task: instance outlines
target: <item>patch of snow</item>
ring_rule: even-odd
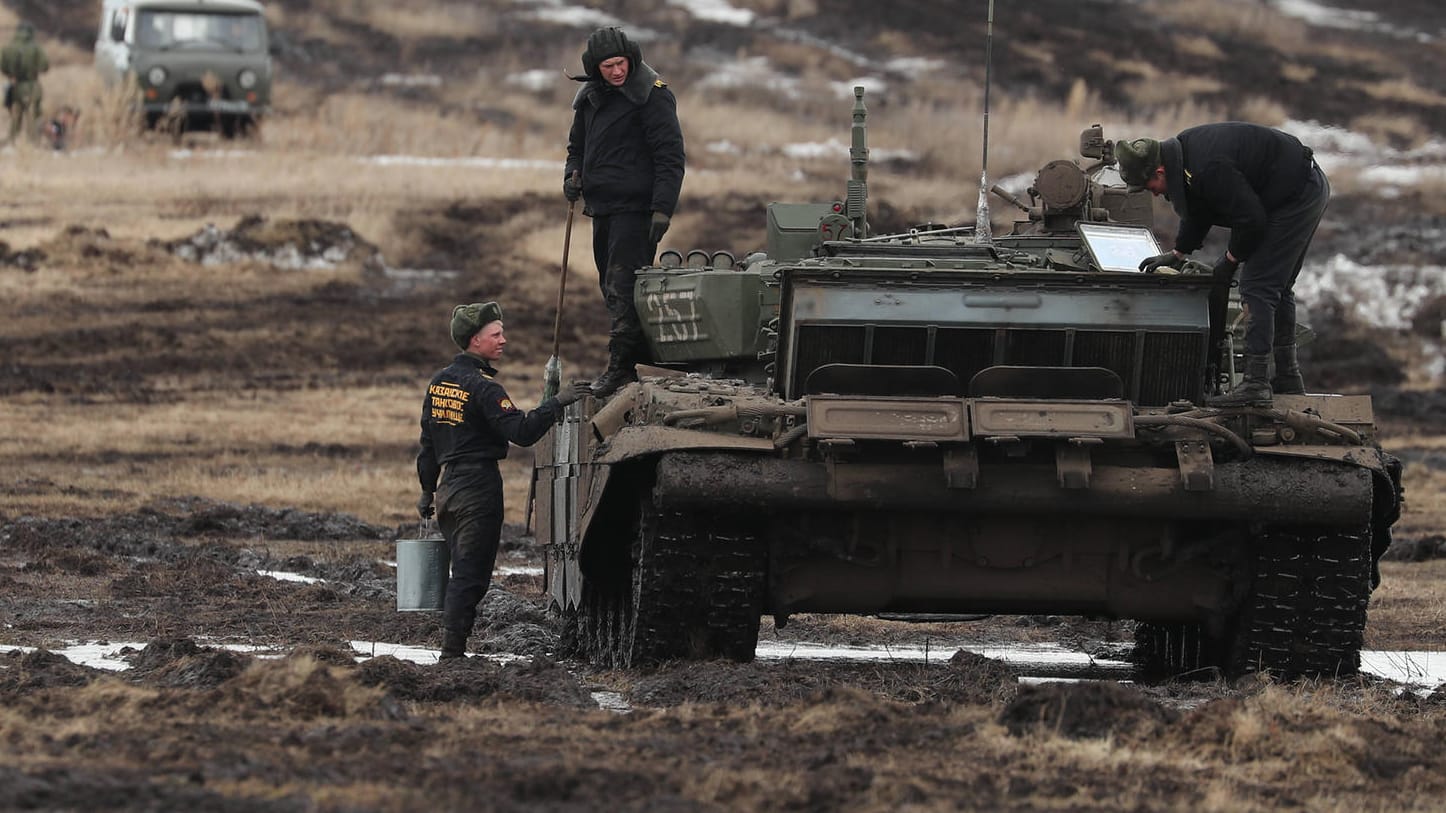
[[[890,59],[883,63],[885,70],[907,76],[911,78],[924,78],[927,74],[938,73],[948,69],[949,63],[944,60],[928,57],[900,57]]]
[[[1429,300],[1446,294],[1446,266],[1369,266],[1358,263],[1342,254],[1336,254],[1324,263],[1307,265],[1298,278],[1293,290],[1299,303],[1308,308],[1323,301],[1333,300],[1341,304],[1355,319],[1374,326],[1392,329],[1409,329],[1416,312]]]
[[[801,160],[823,158],[837,158],[848,159],[850,146],[837,139],[831,139],[826,142],[807,142],[788,144],[781,147],[780,151],[788,157]],[[910,163],[919,161],[919,155],[911,150],[892,150],[870,147],[869,152],[870,161],[898,161]]]
[[[1317,27],[1383,33],[1398,37],[1430,43],[1434,38],[1431,34],[1415,29],[1385,22],[1379,14],[1371,11],[1338,7],[1307,0],[1267,0],[1272,7],[1285,16],[1295,18]]]
[[[1132,668],[1129,662],[1096,657],[1052,643],[1005,646],[979,646],[968,644],[942,644],[936,648],[910,645],[840,646],[801,642],[759,642],[755,655],[758,659],[769,660],[785,659],[806,660],[883,661],[910,661],[947,663],[954,653],[961,649],[989,658],[1003,661],[1027,668],[1031,666],[1068,667]]]
[[[324,583],[324,579],[302,575],[297,573],[282,571],[256,570],[257,574],[263,576],[272,578],[279,581],[294,582],[308,584]]]
[[[176,149],[168,152],[168,157],[173,160],[189,160],[195,158],[218,159],[243,158],[250,158],[255,156],[255,152],[246,150],[208,150]]]
[[[866,97],[870,94],[882,94],[887,92],[889,88],[888,82],[882,78],[871,76],[865,76],[845,82],[835,82],[831,84],[832,91],[838,97],[844,99],[852,99],[854,95],[854,88],[861,86],[865,89]]]
[[[545,570],[543,566],[525,565],[505,565],[494,568],[494,575],[506,576],[511,575],[537,576],[544,575]]]
[[[544,69],[533,69],[517,73],[513,73],[504,78],[504,82],[510,85],[517,86],[533,92],[540,92],[554,87],[563,82],[571,83],[561,71]]]
[[[825,51],[856,66],[865,67],[873,66],[877,60],[872,56],[855,52],[802,30],[789,28],[773,28],[769,31],[777,38],[783,41],[805,45]]]
[[[358,653],[357,660],[362,661],[374,657],[389,656],[419,664],[432,664],[440,661],[440,650],[398,644],[364,641],[349,641],[351,648]],[[529,659],[525,656],[509,653],[468,653],[468,657],[479,657],[502,664]]]
[[[685,9],[694,17],[700,20],[748,28],[758,16],[751,10],[737,8],[723,0],[668,0],[668,5]]]
[[[632,708],[622,693],[610,691],[595,691],[590,693],[592,698],[601,709],[624,714],[632,712]]]
[[[1446,682],[1446,652],[1418,651],[1374,651],[1366,650],[1361,652],[1361,667],[1362,671],[1417,688],[1427,693]]]
[[[704,145],[704,149],[709,152],[718,154],[735,155],[740,155],[744,152],[737,144],[725,139],[725,140],[709,142]]]
[[[1392,193],[1399,194],[1399,190],[1389,188],[1394,187],[1413,187],[1429,184],[1440,184],[1446,181],[1446,164],[1422,165],[1371,166],[1362,170],[1358,177],[1365,183],[1387,188],[1377,192],[1384,196]]]
[[[400,155],[363,156],[355,160],[362,163],[386,167],[458,167],[497,170],[555,170],[560,166],[560,162],[531,159],[475,157],[439,157]]]
[[[776,71],[765,57],[749,57],[744,59],[720,62],[698,84],[704,88],[764,88],[790,99],[799,98],[801,94],[799,80]]]
[[[1362,182],[1377,187],[1376,193],[1383,198],[1399,197],[1400,188],[1446,182],[1446,142],[1436,137],[1410,150],[1401,150],[1377,143],[1367,136],[1344,128],[1311,121],[1289,120],[1280,128],[1294,135],[1313,149],[1316,161],[1328,176],[1339,170],[1354,170]]]
[[[599,10],[564,3],[559,0],[516,0],[515,5],[524,7],[519,16],[546,22],[580,28],[591,28],[622,25],[622,20]]]
[[[442,77],[434,74],[409,74],[387,73],[380,76],[379,83],[384,86],[393,87],[440,87],[443,83]]]

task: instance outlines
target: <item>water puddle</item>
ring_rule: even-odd
[[[279,581],[293,582],[307,584],[311,584],[324,583],[324,579],[316,578],[293,572],[265,570],[256,570],[258,575],[275,579]]]
[[[915,646],[903,645],[842,646],[808,642],[763,641],[755,652],[759,661],[830,661],[922,663],[945,664],[959,649],[1010,664],[1024,682],[1071,680],[1133,680],[1133,664],[1117,658],[1099,657],[1051,643],[1000,646],[971,644]],[[1364,650],[1362,656],[1361,672],[1398,683],[1407,689],[1425,695],[1446,682],[1446,651]],[[142,642],[93,641],[68,643],[50,651],[81,665],[109,671],[123,671],[131,668],[124,650],[141,651],[147,645]],[[424,666],[438,663],[440,650],[397,643],[353,640],[348,643],[358,662],[385,655]],[[210,642],[199,638],[199,644],[269,659],[283,657],[287,650],[266,646]],[[625,713],[631,708],[621,693],[597,691],[591,693],[601,708]],[[510,653],[468,653],[469,657],[480,657],[499,664],[528,660],[527,656]],[[0,645],[0,654],[35,652],[35,647]]]
[[[389,656],[421,665],[436,664],[440,659],[440,650],[434,649],[382,642],[364,641],[354,641],[348,642],[360,661],[381,656]],[[482,658],[500,664],[529,660],[527,656],[510,653],[486,653],[468,652],[467,656],[473,658]]]
[[[864,662],[916,662],[946,664],[955,652],[961,649],[989,658],[1006,662],[1022,676],[1053,679],[1129,679],[1134,666],[1128,661],[1096,657],[1080,651],[1068,649],[1057,644],[1030,644],[1014,646],[983,646],[968,644],[937,646],[882,645],[870,646],[842,646],[803,642],[760,642],[755,655],[760,660],[838,660]]]

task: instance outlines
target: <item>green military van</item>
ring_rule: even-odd
[[[95,51],[96,68],[113,84],[134,76],[148,128],[163,124],[176,130],[214,130],[226,137],[250,134],[270,107],[273,72],[268,33],[261,3],[254,0],[104,0]]]

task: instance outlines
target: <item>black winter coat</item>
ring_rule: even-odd
[[[416,461],[420,485],[425,493],[435,491],[442,465],[498,460],[508,457],[509,442],[530,447],[545,435],[562,411],[555,398],[549,398],[532,412],[523,412],[514,405],[502,385],[495,381],[496,370],[476,355],[462,353],[432,378],[422,405],[420,442],[421,448]]]
[[[1201,246],[1212,225],[1231,228],[1229,251],[1238,261],[1247,261],[1264,237],[1270,211],[1293,200],[1304,188],[1311,166],[1311,152],[1294,136],[1268,127],[1240,122],[1225,122],[1198,126],[1181,131],[1176,138],[1162,143],[1162,155],[1171,201],[1181,220],[1173,248],[1187,255]]]
[[[677,207],[684,173],[685,151],[673,93],[643,64],[618,90],[601,81],[589,81],[577,95],[573,122],[569,135],[565,177],[577,170],[581,175],[585,213],[594,217],[618,213],[658,211],[671,216]]]

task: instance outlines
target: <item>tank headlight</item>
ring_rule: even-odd
[[[241,88],[249,90],[256,86],[258,79],[257,75],[253,70],[245,69],[238,74],[238,82]]]
[[[157,66],[150,68],[146,75],[147,81],[154,86],[161,86],[166,80],[168,75],[166,70],[163,67]]]

